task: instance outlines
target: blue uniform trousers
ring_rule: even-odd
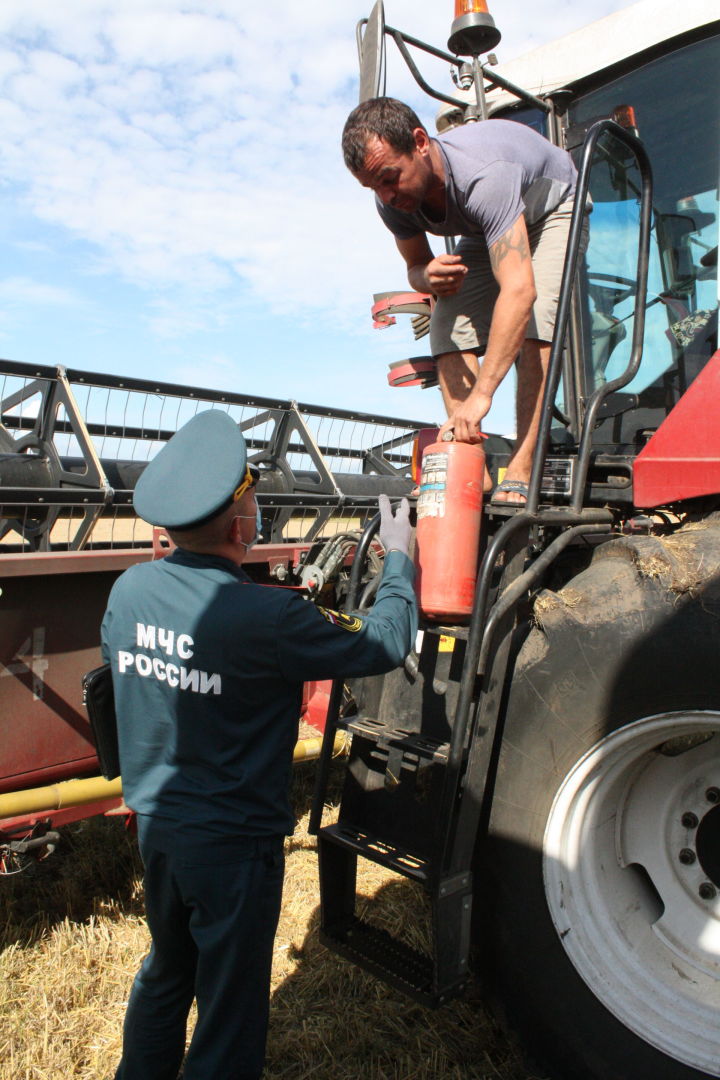
[[[153,944],[134,981],[124,1023],[123,1056],[115,1080],[177,1080],[184,1054],[187,1016],[194,997],[197,1001],[198,1019],[184,1066],[183,1080],[258,1080],[263,1068],[268,1018],[272,950],[280,909],[284,868],[283,837],[242,837],[205,841],[186,841],[182,829],[143,815],[138,817],[139,845],[145,868],[145,907]]]

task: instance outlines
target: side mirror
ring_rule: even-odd
[[[365,25],[364,33],[360,33],[362,22],[358,27],[358,46],[360,69],[359,103],[385,94],[385,33],[384,10],[382,0],[377,0]]]

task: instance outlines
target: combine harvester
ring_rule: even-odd
[[[706,1080],[720,1077],[720,356],[718,348],[718,185],[720,177],[720,24],[713,0],[690,0],[682,5],[646,0],[503,67],[490,54],[501,36],[483,0],[458,0],[446,52],[385,24],[382,2],[358,28],[361,101],[385,93],[385,47],[398,49],[420,87],[440,104],[439,126],[504,117],[535,128],[574,154],[581,173],[527,505],[484,507],[477,581],[468,616],[442,626],[426,605],[422,640],[402,671],[349,685],[357,712],[327,719],[326,756],[336,727],[353,735],[338,823],[318,831],[324,943],[426,1004],[441,1004],[467,987],[472,969],[546,1072],[563,1080]],[[425,956],[375,925],[371,906],[359,917],[355,897],[358,858],[382,864],[426,889],[432,912],[432,940]],[[436,446],[418,501],[418,564],[456,567],[466,537],[452,528],[427,551],[425,519],[443,497],[443,455]],[[391,380],[433,382],[433,361],[422,356],[392,369]],[[422,311],[429,297],[377,297],[376,316]],[[581,211],[588,191],[593,200],[588,251],[579,257]],[[507,458],[489,439],[487,460],[496,481]],[[437,91],[419,68],[452,72]],[[323,765],[312,826],[321,824]],[[450,521],[450,457],[445,500]]]
[[[485,506],[468,617],[443,623],[425,612],[416,648],[402,669],[380,678],[334,681],[331,688],[308,688],[309,709],[326,721],[311,825],[318,830],[323,942],[428,1006],[443,1004],[466,989],[474,973],[555,1080],[707,1080],[720,1078],[720,405],[717,268],[720,161],[720,24],[714,3],[694,0],[679,6],[647,0],[502,68],[486,57],[500,37],[483,0],[459,0],[447,52],[386,25],[382,2],[359,27],[361,99],[384,93],[385,42],[396,45],[422,89],[442,103],[442,123],[489,122],[498,115],[531,125],[575,154],[580,168],[579,208],[588,192],[594,202],[588,251],[579,257],[580,214],[571,231],[538,444],[526,507]],[[110,584],[128,564],[163,552],[163,543],[130,513],[132,485],[147,459],[195,410],[216,404],[238,419],[263,472],[259,491],[267,542],[253,551],[258,580],[298,588],[351,612],[371,605],[379,569],[376,497],[410,492],[416,424],[125,379],[3,364],[0,471],[3,734],[0,813],[5,864],[11,869],[47,846],[56,824],[119,805],[120,793],[93,788],[96,763],[80,698],[80,675],[97,663],[99,626]],[[430,950],[423,955],[356,910],[357,859],[378,863],[426,889],[432,913]],[[319,828],[330,762],[338,736],[352,737],[337,825]],[[429,298],[405,293],[375,298],[377,322],[409,311],[425,329]],[[67,781],[91,801],[56,810],[39,805],[41,789]],[[421,356],[392,367],[391,381],[433,383],[433,361]],[[418,70],[417,53],[453,71],[455,87],[436,91]],[[418,563],[455,566],[457,538],[450,535],[440,551],[418,550]],[[484,446],[496,482],[508,462],[509,444],[493,435]]]

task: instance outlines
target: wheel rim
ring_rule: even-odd
[[[571,962],[598,999],[633,1032],[677,1061],[720,1078],[720,802],[720,712],[667,713],[640,720],[604,738],[582,757],[565,778],[553,802],[544,838],[544,873],[546,896],[555,927]]]

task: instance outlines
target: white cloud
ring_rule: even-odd
[[[17,250],[46,255],[52,254],[52,247],[47,243],[42,241],[24,240],[14,242],[14,246]]]
[[[80,298],[70,290],[24,277],[13,277],[0,280],[0,305],[7,308],[26,306],[32,305],[36,306],[76,304],[80,302]]]
[[[54,311],[71,307],[77,310],[84,307],[84,300],[70,289],[18,275],[0,280],[0,330],[4,336],[16,328],[25,324],[29,312],[40,318],[47,317],[48,308]]]
[[[0,26],[9,45],[0,55],[0,118],[4,176],[39,221],[62,227],[93,246],[84,267],[86,274],[113,273],[163,298],[150,319],[156,333],[166,336],[180,325],[193,329],[217,320],[227,297],[234,293],[309,321],[323,311],[328,318],[354,325],[358,299],[381,287],[377,266],[401,288],[405,280],[390,238],[377,221],[369,197],[357,187],[341,165],[338,143],[344,118],[354,103],[356,64],[354,24],[371,7],[371,1],[310,0],[273,9],[239,0],[190,0],[180,11],[177,0],[126,0],[119,11],[114,0],[69,0],[54,6],[43,0],[2,0]],[[386,16],[390,23],[444,47],[452,14],[451,3],[419,6],[412,0],[386,0]],[[533,13],[533,22],[558,33],[584,21],[581,5],[549,4]],[[528,12],[496,8],[509,45],[530,44]],[[608,0],[594,7],[599,16],[619,4]]]

